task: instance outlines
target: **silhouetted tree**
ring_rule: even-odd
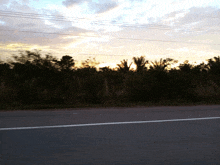
[[[160,61],[151,62],[150,69],[150,70],[161,71],[165,71],[166,67],[172,64],[172,63],[176,63],[178,61],[169,58],[163,59],[161,57]]]
[[[169,69],[176,61],[170,58],[164,59],[160,59],[159,61],[149,62],[142,56],[132,58],[136,67],[136,72],[130,71],[131,64],[128,64],[127,60],[123,60],[120,64],[117,64],[117,68],[113,69],[109,67],[104,67],[97,70],[98,63],[93,59],[88,59],[82,62],[82,66],[75,69],[75,60],[70,56],[66,55],[58,60],[50,54],[43,56],[39,50],[21,52],[19,56],[14,56],[14,61],[6,63],[0,61],[0,105],[17,103],[28,104],[61,104],[90,103],[94,104],[99,103],[108,103],[124,101],[126,102],[133,101],[137,102],[169,100],[176,100],[181,99],[193,102],[204,100],[219,100],[220,96],[220,57],[215,57],[209,60],[207,65],[203,63],[196,65],[189,64],[187,60],[177,68]]]
[[[100,70],[100,71],[104,73],[108,73],[113,71],[114,70],[109,67],[103,67],[98,69]]]
[[[98,64],[99,66],[99,62],[97,62],[95,58],[91,59],[92,58],[88,58],[88,59],[84,61],[81,63],[84,68],[96,68],[97,66]]]
[[[54,60],[59,66],[62,72],[63,71],[68,71],[72,70],[72,69],[75,64],[74,59],[71,58],[73,57],[66,55],[62,57],[60,61],[56,60]]]
[[[136,65],[136,71],[139,72],[144,72],[142,71],[146,70],[146,66],[144,65],[148,64],[148,60],[145,60],[145,57],[141,56],[142,57],[133,57],[134,64]]]
[[[216,57],[213,58],[208,60],[208,65],[209,71],[211,74],[220,75],[220,56]]]
[[[178,66],[181,72],[188,73],[190,73],[192,68],[194,67],[190,64],[189,65],[189,61],[187,60],[185,60],[183,64],[181,64]]]
[[[5,76],[7,76],[7,74],[10,70],[10,65],[6,63],[0,63],[0,77],[4,75]]]
[[[129,72],[132,62],[129,66],[127,60],[123,60],[122,62],[121,60],[121,64],[117,64],[118,68],[118,71],[125,73]]]

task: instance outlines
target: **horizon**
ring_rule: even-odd
[[[99,70],[106,67],[114,71],[117,71],[118,69],[118,65],[120,65],[124,60],[127,61],[128,63],[128,66],[130,66],[130,71],[134,71],[137,69],[133,58],[137,58],[144,57],[145,60],[148,61],[145,65],[147,69],[147,70],[151,67],[149,66],[154,66],[154,63],[157,63],[161,61],[159,60],[166,60],[171,58],[162,59],[164,58],[162,58],[158,59],[153,61],[154,60],[149,60],[144,56],[136,57],[135,56],[131,58],[131,63],[128,62],[128,60],[129,59],[124,59],[115,63],[112,63],[112,65],[108,65],[101,63],[94,58],[88,58],[80,61],[76,61],[72,56],[68,55],[63,55],[60,59],[55,56],[52,56],[54,55],[50,53],[46,54],[41,54],[41,50],[32,50],[34,51],[29,51],[31,52],[39,54],[42,59],[46,57],[46,55],[48,55],[56,59],[57,60],[61,60],[62,57],[65,56],[69,56],[74,60],[74,64],[73,69],[78,69],[88,67],[83,64],[84,63],[88,63],[86,64],[90,67],[93,67],[97,69],[97,71],[101,71]],[[215,56],[213,57],[204,61],[197,61],[197,62],[186,60],[182,62],[177,61],[179,60],[171,59],[171,63],[166,67],[166,70],[175,69],[179,69],[180,64],[181,65],[188,64],[192,66],[193,67],[198,66],[203,64],[207,65],[209,60],[214,60],[215,62],[215,57],[218,58],[220,58],[220,56]],[[0,64],[6,64],[13,65],[13,62],[18,63],[16,62],[20,62],[13,57],[23,57],[21,56],[27,57],[28,50],[20,52],[19,51],[19,55],[17,54],[13,54],[10,59],[6,60],[5,61],[0,59]]]

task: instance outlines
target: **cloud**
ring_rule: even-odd
[[[215,18],[213,17],[217,18],[220,14],[220,10],[212,7],[194,7],[190,8],[188,13],[183,17],[179,19],[180,23],[183,24],[196,22],[203,21],[209,19],[210,21],[210,18]]]
[[[78,4],[78,3],[88,1],[86,0],[66,0],[62,2],[63,5],[67,7],[69,7],[73,5]]]
[[[11,13],[8,15],[12,16],[14,12],[19,12],[12,17],[0,16],[0,44],[11,45],[10,49],[16,47],[23,47],[23,49],[32,45],[36,47],[39,46],[43,49],[47,47],[56,50],[64,50],[65,47],[69,51],[75,53],[113,54],[144,55],[144,53],[151,55],[154,57],[168,54],[174,57],[179,51],[183,57],[186,52],[184,48],[188,48],[189,44],[180,42],[188,42],[195,37],[207,34],[206,37],[195,39],[191,42],[197,42],[206,43],[208,38],[211,44],[215,42],[209,33],[214,33],[214,30],[219,31],[220,25],[220,10],[214,5],[206,4],[207,0],[201,0],[199,1],[193,0],[192,3],[187,0],[146,0],[64,0],[59,2],[50,0],[45,1],[41,0],[30,0],[0,0],[0,4],[8,4],[6,5],[0,5],[0,10]],[[178,51],[172,52],[165,52],[168,47]],[[158,42],[163,41],[175,40],[180,41],[175,43],[165,42]],[[216,35],[216,43],[219,43],[219,32]],[[26,17],[19,14],[19,13],[26,13]],[[132,40],[124,39],[116,39],[119,38],[129,38]],[[219,48],[211,48],[214,50],[219,50]],[[184,45],[180,47],[176,47],[176,45]],[[194,52],[189,55],[193,56]],[[5,48],[2,45],[1,49]],[[88,36],[92,34],[95,36]],[[28,31],[34,31],[35,33]],[[59,35],[61,33],[64,35]]]
[[[88,7],[91,11],[95,11],[95,13],[102,13],[114,8],[117,7],[117,3],[115,1],[111,0],[101,0],[94,2],[96,1],[88,0],[66,0],[62,2],[63,5],[67,7],[72,7],[74,5],[79,5],[85,3],[89,6]]]
[[[211,5],[211,2],[207,3],[206,0],[201,0],[201,3],[197,3],[193,1],[189,3],[187,0],[165,0],[167,1],[159,0],[158,1],[152,0],[148,0],[147,2],[143,0],[132,0],[128,1],[122,0],[86,0],[64,0],[63,5],[70,8],[66,9],[70,11],[69,17],[74,13],[75,17],[84,18],[87,19],[76,21],[72,25],[82,28],[86,28],[90,30],[103,31],[119,31],[127,26],[143,26],[147,26],[152,24],[171,26],[180,24],[176,20],[180,21],[181,18],[185,17],[193,6],[197,6],[197,8],[201,8],[204,6]],[[179,32],[179,30],[184,28],[177,26],[179,28],[175,28],[176,31]],[[192,22],[196,23],[193,19]]]
[[[72,26],[72,22],[66,20],[64,16],[60,12],[52,10],[46,9],[37,10],[33,7],[28,4],[23,4],[15,1],[9,4],[9,8],[5,9],[4,12],[11,13],[7,15],[0,15],[0,44],[3,44],[7,46],[7,44],[16,43],[21,46],[24,50],[27,46],[23,46],[27,44],[29,45],[48,46],[52,47],[56,45],[61,45],[71,43],[75,39],[66,39],[65,36],[72,35],[77,35],[84,32],[88,31]],[[28,2],[27,0],[23,2]],[[13,13],[18,12],[20,13]],[[46,16],[51,15],[52,16]]]
[[[112,9],[118,6],[116,2],[107,2],[103,3],[99,4],[101,3],[95,3],[91,4],[92,8],[96,10],[96,13],[102,13]]]
[[[183,10],[172,12],[166,15],[160,20],[163,20],[159,23],[169,26],[172,30],[172,32],[167,33],[168,35],[175,36],[186,36],[190,35],[191,36],[204,34],[209,33],[214,33],[215,31],[219,31],[220,25],[220,9],[213,7],[193,7],[187,10]]]
[[[0,40],[1,43],[20,43],[31,44],[35,44],[43,46],[48,45],[50,46],[54,45],[59,44],[59,45],[72,42],[75,39],[67,39],[64,37],[69,36],[74,36],[79,34],[85,32],[85,30],[78,28],[72,27],[60,29],[55,26],[57,25],[46,23],[42,20],[38,20],[38,23],[35,19],[35,23],[33,20],[33,22],[25,23],[25,21],[21,21],[18,23],[14,23],[13,27],[6,25],[7,26],[2,25],[0,32],[1,37]]]
[[[0,5],[7,4],[11,1],[8,0],[0,0]]]
[[[29,0],[22,0],[22,3],[29,3]]]

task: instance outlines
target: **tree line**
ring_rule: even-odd
[[[207,64],[203,63],[196,65],[191,64],[187,61],[174,68],[169,68],[173,64],[178,62],[169,58],[156,61],[147,61],[144,56],[138,57],[133,57],[133,62],[136,66],[135,70],[131,69],[131,64],[126,60],[121,61],[114,69],[107,67],[97,69],[94,65],[95,61],[87,60],[82,63],[82,67],[75,67],[75,61],[71,56],[66,55],[59,59],[47,54],[43,57],[39,51],[22,51],[19,56],[13,56],[13,61],[9,62],[0,62],[0,105],[8,104],[9,105],[20,104],[24,105],[33,104],[101,104],[141,102],[157,102],[165,100],[174,101],[198,102],[203,101],[218,101],[220,98],[220,57],[214,57],[208,60]]]

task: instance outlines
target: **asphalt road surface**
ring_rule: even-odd
[[[220,106],[216,105],[214,106],[156,107],[146,108],[142,107],[136,108],[117,108],[95,109],[76,109],[54,110],[28,111],[0,112],[0,165],[40,165],[48,164],[57,165],[73,164],[98,165],[109,165],[116,164],[123,165],[138,164],[142,165],[151,164],[180,164],[182,165],[195,164],[201,165],[220,164]]]

